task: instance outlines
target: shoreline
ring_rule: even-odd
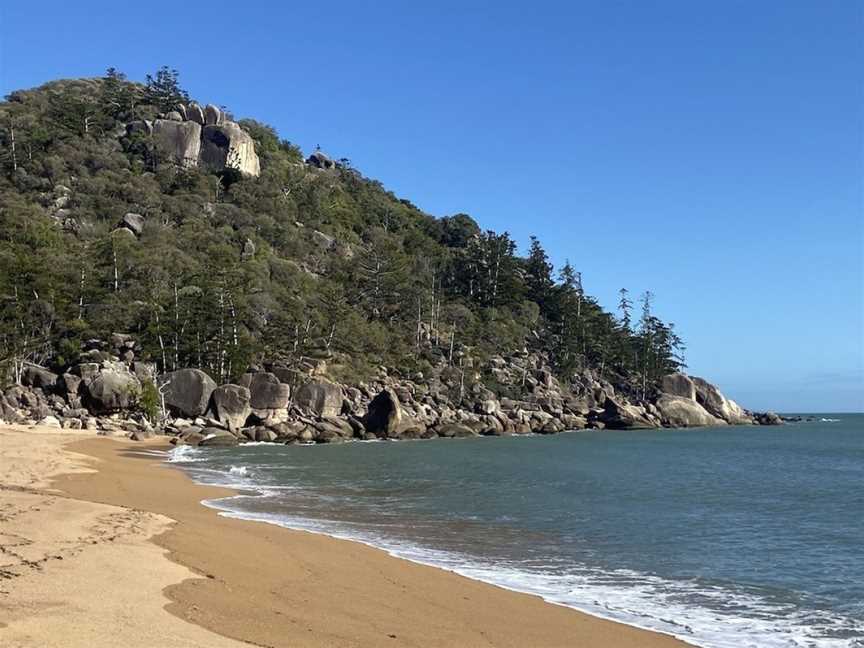
[[[182,570],[183,575],[162,587],[162,600],[171,620],[221,641],[210,641],[210,646],[238,645],[235,640],[266,646],[514,646],[555,646],[672,648],[690,645],[667,635],[608,620],[526,594],[462,576],[454,572],[410,561],[357,541],[225,516],[202,502],[233,495],[234,490],[196,484],[188,474],[148,451],[168,449],[164,442],[137,443],[76,435],[63,443],[63,452],[91,458],[86,461],[96,472],[55,475],[51,484],[79,502],[115,507],[169,521],[146,542],[163,557],[158,561]],[[139,645],[154,645],[152,637],[143,637]],[[20,647],[51,644],[24,642]],[[146,592],[150,598],[160,599],[158,592]]]
[[[183,462],[175,462],[165,461],[166,465],[175,468],[188,477],[195,485],[229,490],[227,496],[201,500],[202,506],[212,509],[220,516],[236,520],[270,525],[292,532],[305,533],[346,542],[357,543],[377,551],[383,552],[395,560],[405,561],[417,565],[443,571],[469,580],[517,594],[538,598],[547,604],[556,606],[611,623],[623,625],[637,630],[670,638],[687,646],[701,646],[687,637],[683,637],[672,632],[605,615],[601,612],[558,601],[526,588],[522,589],[489,579],[467,573],[469,569],[453,567],[416,557],[400,552],[399,548],[379,544],[359,536],[343,535],[336,531],[299,526],[276,519],[270,519],[235,510],[219,504],[245,492],[257,493],[256,487],[237,484],[208,484],[196,481],[190,473],[181,467]],[[387,441],[381,440],[368,441],[356,440],[352,443],[379,443]],[[277,443],[256,442],[251,445],[282,445]],[[549,435],[533,434],[523,436],[545,437]],[[167,451],[176,450],[179,446],[170,446]],[[418,439],[412,441],[429,441],[433,439]],[[575,430],[570,433],[584,432],[587,430]],[[308,444],[313,447],[317,444]]]

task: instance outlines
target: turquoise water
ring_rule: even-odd
[[[820,415],[821,421],[775,427],[641,431],[581,431],[561,435],[309,446],[250,445],[232,449],[178,449],[172,458],[200,481],[244,488],[242,495],[210,503],[230,514],[364,541],[406,558],[436,565],[613,619],[666,632],[703,647],[864,646],[864,415]]]

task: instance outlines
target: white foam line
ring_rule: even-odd
[[[667,588],[671,583],[658,578],[621,570],[595,576],[568,574],[546,574],[485,564],[465,556],[432,549],[395,543],[387,538],[358,536],[340,531],[339,524],[281,515],[245,512],[230,508],[229,502],[248,499],[249,495],[235,495],[230,497],[201,501],[204,505],[217,510],[220,516],[243,520],[264,522],[285,528],[356,542],[384,551],[394,557],[437,568],[511,591],[539,596],[548,603],[570,608],[599,618],[674,637],[686,643],[704,648],[854,648],[862,644],[843,639],[813,638],[808,631],[815,629],[801,618],[779,633],[776,623],[755,616],[745,617],[726,616],[712,610],[665,601],[660,593],[650,590]],[[262,497],[274,491],[265,485],[254,485],[221,471],[206,470],[221,477],[220,483],[202,482],[194,474],[192,478],[199,483],[256,491]],[[698,593],[705,597],[738,603],[758,612],[760,602],[747,595],[718,590],[699,589]],[[632,582],[633,587],[623,587],[614,579],[623,577]],[[778,611],[762,603],[763,611],[776,618]],[[190,453],[191,457],[179,463],[194,463],[201,460]],[[573,595],[580,595],[582,601],[572,600]],[[593,600],[589,603],[583,601],[586,596]],[[838,625],[843,620],[831,619]]]

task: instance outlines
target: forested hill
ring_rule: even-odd
[[[7,379],[27,361],[59,371],[75,364],[91,339],[106,339],[118,332],[135,336],[138,356],[156,364],[158,373],[189,367],[204,369],[218,384],[235,380],[251,367],[274,365],[349,383],[374,379],[382,371],[417,377],[443,367],[463,368],[461,381],[477,381],[496,392],[495,376],[479,369],[464,376],[464,367],[486,367],[491,357],[515,353],[538,354],[564,386],[587,370],[634,397],[644,397],[662,376],[680,369],[682,345],[673,328],[652,313],[650,294],[631,297],[622,289],[619,310],[608,313],[582,287],[575,249],[572,264],[553,269],[539,240],[533,239],[525,257],[508,233],[484,229],[465,213],[435,219],[352,166],[348,159],[332,160],[321,151],[305,153],[264,124],[251,119],[236,120],[223,108],[197,106],[180,86],[176,72],[163,68],[143,83],[132,83],[113,68],[103,78],[56,81],[10,94],[0,106],[0,356]]]

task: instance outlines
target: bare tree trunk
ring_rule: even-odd
[[[224,375],[225,365],[225,303],[224,290],[220,290],[219,296],[220,318],[220,328],[218,348],[218,374],[221,382],[224,382],[225,374]]]
[[[85,280],[86,272],[84,267],[82,266],[81,270],[79,286],[78,316],[79,320],[83,320],[84,314],[84,292]]]
[[[11,120],[10,123],[11,149],[11,153],[13,165],[13,171],[17,171],[18,166],[17,163],[16,142],[15,137],[14,124]]]
[[[114,279],[113,284],[114,292],[117,292],[119,289],[119,280],[118,261],[117,257],[116,246],[112,236],[111,243],[112,247],[113,267],[113,275]]]
[[[452,326],[448,360],[448,365],[452,365],[453,354],[454,348],[455,334],[456,326],[455,328],[455,321]]]
[[[174,284],[174,342],[173,365],[172,370],[176,371],[179,358],[179,340],[180,336],[179,313],[179,296],[176,281]]]

